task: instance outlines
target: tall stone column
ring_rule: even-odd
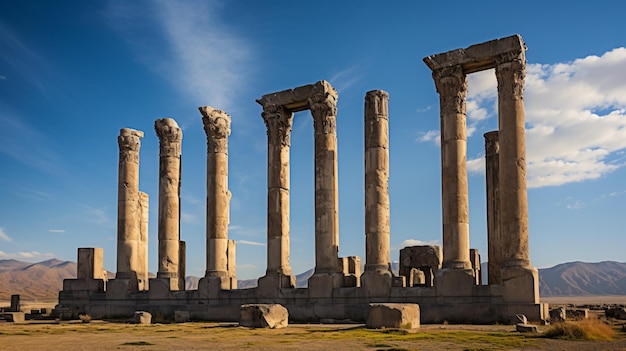
[[[220,289],[227,289],[236,288],[236,283],[228,273],[228,236],[229,214],[231,194],[228,188],[228,137],[231,131],[231,117],[223,111],[207,106],[199,107],[201,113],[207,140],[207,170],[206,247],[206,271],[204,281],[209,284],[209,288],[214,292]]]
[[[441,144],[442,174],[442,211],[443,233],[443,269],[439,270],[437,280],[438,292],[446,295],[467,293],[474,281],[469,255],[469,214],[468,185],[466,165],[466,108],[467,78],[460,65],[444,67],[433,72],[433,76],[440,98],[440,122]],[[447,280],[444,275],[450,276]]]
[[[118,292],[138,290],[137,273],[142,270],[143,265],[139,257],[139,248],[140,230],[142,215],[140,208],[139,181],[139,160],[140,140],[145,134],[141,131],[125,128],[120,130],[120,134],[118,138],[119,150],[118,191],[118,222],[117,231],[118,235],[117,248],[117,268],[116,279],[121,285],[115,288]],[[127,281],[122,283],[122,279]]]
[[[500,267],[502,263],[502,256],[504,245],[500,232],[500,224],[499,219],[500,215],[499,204],[499,144],[498,131],[492,131],[484,134],[485,143],[486,187],[487,228],[488,240],[488,285],[501,284]]]
[[[526,180],[526,161],[524,111],[523,96],[526,62],[523,48],[517,52],[506,53],[496,58],[496,75],[498,83],[498,94],[499,136],[500,142],[499,165],[500,228],[504,249],[501,275],[504,286],[504,299],[509,302],[526,302],[535,303],[539,302],[537,269],[530,265],[528,241],[528,206]]]
[[[268,297],[277,295],[279,288],[295,288],[295,278],[292,274],[289,262],[290,244],[289,240],[290,226],[289,222],[290,218],[290,137],[293,120],[293,113],[280,105],[269,105],[264,107],[262,114],[267,130],[268,143],[267,204],[267,265],[266,276],[259,278],[258,287],[260,296]]]
[[[138,278],[139,290],[149,290],[149,266],[148,255],[149,251],[148,247],[149,243],[148,239],[149,237],[149,195],[144,192],[139,192],[141,214],[142,214],[140,227],[139,250],[139,259],[142,264],[142,269],[138,273]]]
[[[389,172],[388,129],[388,104],[389,94],[381,90],[368,91],[365,96],[364,119],[365,163],[365,223],[366,245],[366,259],[365,270],[361,278],[361,284],[369,296],[387,296],[392,284],[392,275],[389,269],[390,265],[389,259],[390,255],[390,215],[388,185]]]
[[[160,142],[159,190],[158,237],[159,254],[157,278],[162,279],[169,279],[169,289],[175,291],[179,290],[179,279],[185,279],[179,276],[179,253],[180,231],[180,191],[181,157],[182,131],[174,120],[170,118],[163,118],[155,121],[155,130]]]
[[[332,292],[332,288],[341,286],[343,277],[339,270],[338,257],[339,244],[338,229],[338,170],[336,124],[337,100],[337,92],[327,82],[323,81],[323,91],[314,95],[309,98],[309,108],[313,117],[314,127],[315,203],[315,254],[316,262],[314,275],[309,279],[310,296],[329,296]]]

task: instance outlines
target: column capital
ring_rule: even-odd
[[[160,157],[181,157],[181,151],[182,131],[173,118],[162,118],[156,120],[154,125],[155,131],[160,142]]]
[[[139,163],[138,156],[140,146],[140,140],[145,134],[141,131],[128,128],[124,128],[120,130],[120,134],[118,137],[118,142],[120,154],[120,162],[130,162]]]
[[[465,100],[467,93],[467,77],[463,70],[461,65],[457,65],[453,66],[448,66],[434,70],[432,74],[438,92],[443,102],[452,99],[454,109],[456,113],[465,114],[466,110]],[[442,102],[442,109],[446,107]]]
[[[526,75],[525,70],[526,66],[526,62],[523,51],[520,53],[505,53],[496,58],[497,65],[495,70],[498,84],[499,99],[506,99],[510,98],[516,100],[523,99],[524,89],[524,82]]]
[[[293,118],[293,112],[289,111],[285,106],[272,104],[263,107],[262,117],[267,129],[268,143],[275,145],[280,145],[284,147],[290,146],[290,136],[292,128]]]
[[[316,133],[329,134],[334,134],[336,131],[337,98],[337,94],[334,89],[313,95],[308,100],[308,105],[314,120],[314,129]]]
[[[381,90],[374,90],[366,93],[365,98],[365,119],[374,119],[383,118],[388,119],[388,106],[387,102],[389,98],[389,94],[385,91]]]
[[[497,131],[491,131],[484,134],[485,144],[485,155],[488,156],[495,155],[499,153],[499,132]]]
[[[202,117],[204,128],[206,134],[209,139],[225,139],[230,135],[231,131],[231,118],[228,114],[221,110],[215,109],[209,106],[200,106],[199,110],[203,117]]]

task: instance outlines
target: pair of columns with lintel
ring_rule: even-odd
[[[499,238],[489,242],[489,246],[497,245],[502,248],[500,259],[501,278],[505,286],[504,299],[513,302],[538,302],[537,270],[530,264],[528,245],[528,207],[527,200],[523,92],[525,73],[525,45],[520,36],[514,36],[428,57],[423,60],[433,71],[433,76],[440,98],[442,182],[443,247],[442,294],[456,294],[460,290],[467,290],[473,281],[469,256],[469,226],[468,189],[466,163],[466,112],[467,74],[486,69],[495,68],[498,85],[499,166],[497,204],[499,231]]]

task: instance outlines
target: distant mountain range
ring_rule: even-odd
[[[596,263],[574,262],[565,263],[549,268],[539,269],[540,281],[540,296],[583,296],[606,295],[626,295],[626,263],[610,261]],[[31,263],[14,260],[0,260],[0,300],[8,300],[12,294],[20,294],[23,299],[55,299],[62,288],[64,279],[76,278],[76,262],[63,261],[56,259],[50,259],[39,263]],[[308,279],[313,273],[312,269],[296,276],[296,287],[305,287]],[[256,287],[257,279],[239,280],[238,285],[239,289]],[[189,276],[186,280],[187,289],[196,289],[199,277]],[[115,275],[109,272],[111,278]],[[482,281],[487,281],[485,276]]]

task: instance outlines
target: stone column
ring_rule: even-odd
[[[207,140],[207,189],[206,248],[207,252],[206,259],[206,282],[215,289],[231,289],[233,285],[228,274],[228,238],[229,210],[231,194],[228,188],[228,137],[231,131],[231,117],[223,111],[207,106],[199,107],[201,113]]]
[[[389,269],[390,245],[390,215],[388,185],[389,172],[388,129],[388,93],[381,90],[375,90],[366,93],[364,110],[365,172],[365,223],[366,245],[366,258],[365,271],[361,278],[361,286],[366,289],[368,296],[384,296],[388,294],[392,284],[392,275]]]
[[[148,244],[149,230],[148,232],[149,224],[149,195],[144,192],[139,192],[140,202],[141,216],[139,245],[139,259],[142,264],[142,269],[138,273],[138,280],[139,290],[149,290],[149,277]]]
[[[295,288],[295,278],[292,274],[289,262],[290,245],[289,238],[290,228],[289,224],[290,216],[290,137],[293,120],[293,113],[280,105],[269,105],[264,107],[262,114],[267,130],[268,143],[267,204],[267,266],[266,275],[258,280],[260,296],[272,296],[277,294],[277,288]]]
[[[157,278],[162,279],[169,279],[170,290],[179,290],[179,253],[180,231],[180,184],[182,131],[174,120],[170,118],[163,118],[155,121],[155,130],[160,142],[159,190],[158,238],[159,254]]]
[[[485,141],[486,187],[487,226],[488,240],[488,285],[501,284],[500,268],[502,261],[502,255],[504,243],[500,235],[499,210],[499,144],[498,131],[492,131],[484,134]]]
[[[517,52],[506,53],[496,58],[496,75],[498,83],[498,109],[500,150],[499,157],[499,166],[500,228],[504,250],[501,274],[505,292],[504,297],[507,302],[526,302],[535,303],[539,302],[537,269],[530,265],[528,242],[528,207],[526,181],[526,161],[524,111],[523,96],[525,73],[525,62],[524,48]]]
[[[459,289],[471,289],[474,280],[469,257],[469,236],[468,185],[466,165],[466,108],[467,78],[460,65],[445,67],[432,72],[440,99],[440,122],[441,144],[442,174],[442,211],[443,233],[443,269],[439,271],[441,278],[437,276],[437,284],[440,292],[446,295],[451,294],[468,293]],[[450,272],[458,270],[448,280],[443,277]]]
[[[119,291],[138,291],[137,272],[142,270],[143,264],[140,260],[138,247],[139,243],[141,221],[142,215],[140,210],[139,191],[139,159],[140,139],[145,134],[141,131],[125,128],[120,130],[120,134],[118,138],[119,150],[118,191],[118,218],[117,267],[116,280],[120,281],[119,286],[115,288]],[[129,280],[122,284],[121,280]]]
[[[329,296],[332,292],[332,288],[340,286],[343,278],[339,270],[338,261],[339,240],[338,233],[338,170],[336,124],[337,100],[337,93],[328,83],[324,81],[323,91],[310,97],[308,102],[314,123],[314,135],[315,195],[315,256],[316,260],[315,273],[309,280],[310,296]]]

